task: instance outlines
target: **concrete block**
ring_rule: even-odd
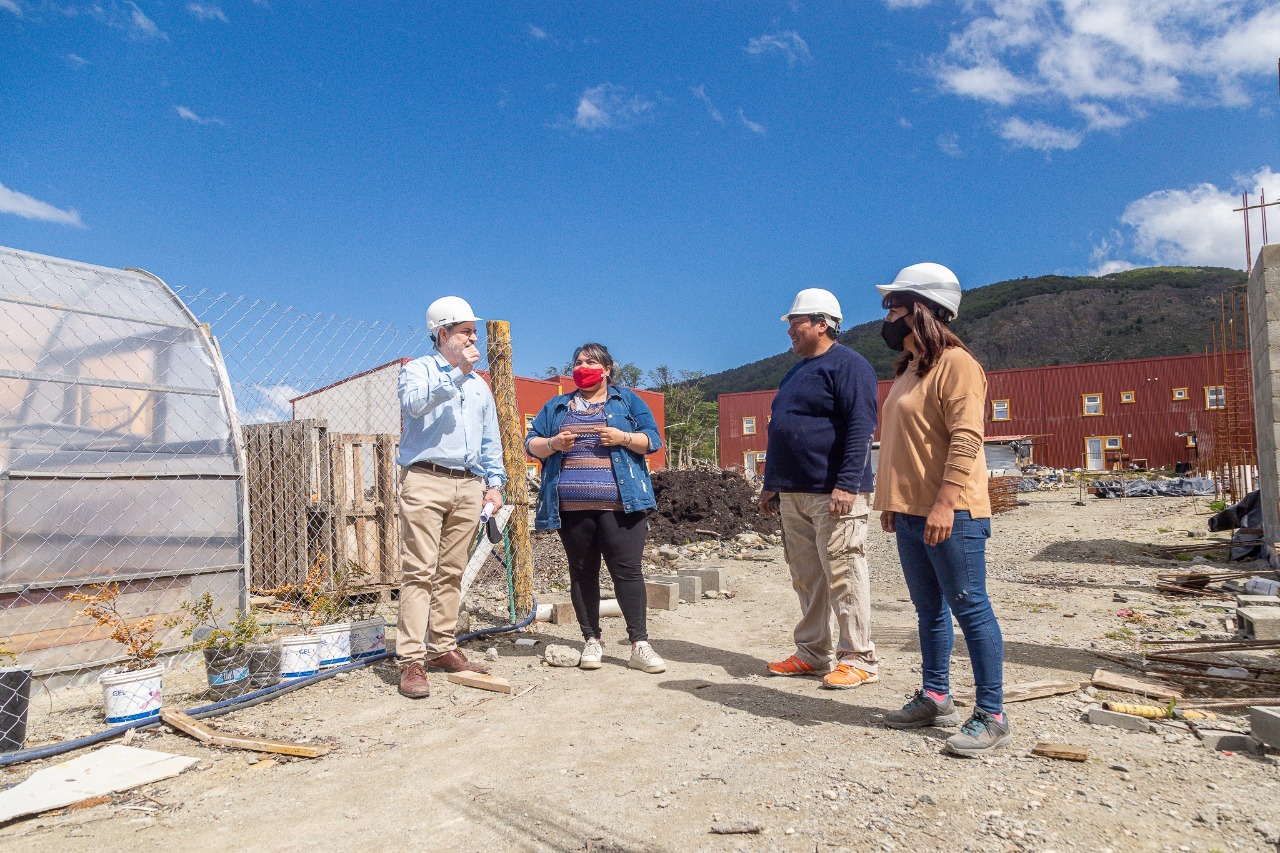
[[[1280,708],[1272,707],[1249,707],[1252,737],[1273,749],[1280,750]]]
[[[1264,606],[1271,606],[1280,607],[1280,596],[1272,595],[1262,595],[1242,594],[1236,596],[1236,604],[1237,608],[1245,607]]]
[[[679,597],[688,603],[694,603],[701,600],[702,582],[700,577],[678,574],[672,575],[653,576],[651,580],[663,583],[670,583],[677,584],[679,588]]]
[[[552,610],[551,622],[558,625],[563,624],[576,624],[577,618],[573,606],[571,602],[553,603]]]
[[[649,580],[645,582],[648,609],[673,611],[678,608],[680,596],[680,589],[678,583],[666,583]]]
[[[714,591],[718,592],[726,589],[726,580],[724,568],[719,566],[678,569],[677,576],[683,576],[698,577],[701,581],[703,592]]]
[[[1148,732],[1154,730],[1151,722],[1145,718],[1106,710],[1098,706],[1090,706],[1088,713],[1088,722],[1097,725],[1106,725],[1138,732]]]
[[[1218,751],[1236,752],[1254,754],[1260,751],[1257,742],[1249,735],[1231,732],[1207,731],[1201,730],[1200,734],[1206,747]]]
[[[1237,620],[1243,636],[1247,639],[1270,641],[1275,640],[1280,640],[1280,608],[1266,606],[1241,608],[1237,609]]]

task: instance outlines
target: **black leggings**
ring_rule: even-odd
[[[627,513],[620,511],[562,511],[559,533],[568,559],[572,601],[584,639],[600,638],[600,568],[602,556],[612,579],[616,596],[626,624],[629,639],[632,643],[647,640],[646,612],[647,600],[641,562],[648,527],[646,511]]]

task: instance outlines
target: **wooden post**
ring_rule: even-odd
[[[509,322],[492,320],[486,323],[487,349],[491,388],[495,399],[507,479],[504,499],[515,508],[508,527],[513,551],[512,559],[517,613],[523,615],[531,611],[533,600],[532,567],[532,547],[528,520],[529,498],[524,447],[524,420],[518,406],[512,362],[512,352]]]

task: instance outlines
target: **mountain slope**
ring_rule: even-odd
[[[1004,281],[965,291],[955,330],[989,370],[1201,353],[1210,345],[1210,326],[1221,317],[1219,297],[1229,287],[1245,284],[1247,277],[1243,271],[1221,268],[1189,267],[1156,267],[1130,270],[1101,277],[1045,276]],[[798,358],[788,351],[704,378],[709,400],[721,393],[775,388]],[[849,328],[838,339],[867,357],[881,378],[891,378],[895,354],[889,351],[879,336],[880,319]]]

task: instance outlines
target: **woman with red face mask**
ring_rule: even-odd
[[[646,597],[641,561],[648,526],[647,510],[656,506],[644,456],[663,446],[655,420],[646,403],[630,389],[610,384],[615,363],[604,345],[588,342],[574,351],[573,378],[577,391],[552,398],[536,417],[524,442],[528,453],[542,461],[542,477],[534,528],[558,531],[568,559],[572,601],[585,642],[579,667],[598,670],[602,663],[599,574],[602,559],[608,569],[633,648],[628,666],[650,673],[665,672],[665,664],[649,644],[646,626]]]

